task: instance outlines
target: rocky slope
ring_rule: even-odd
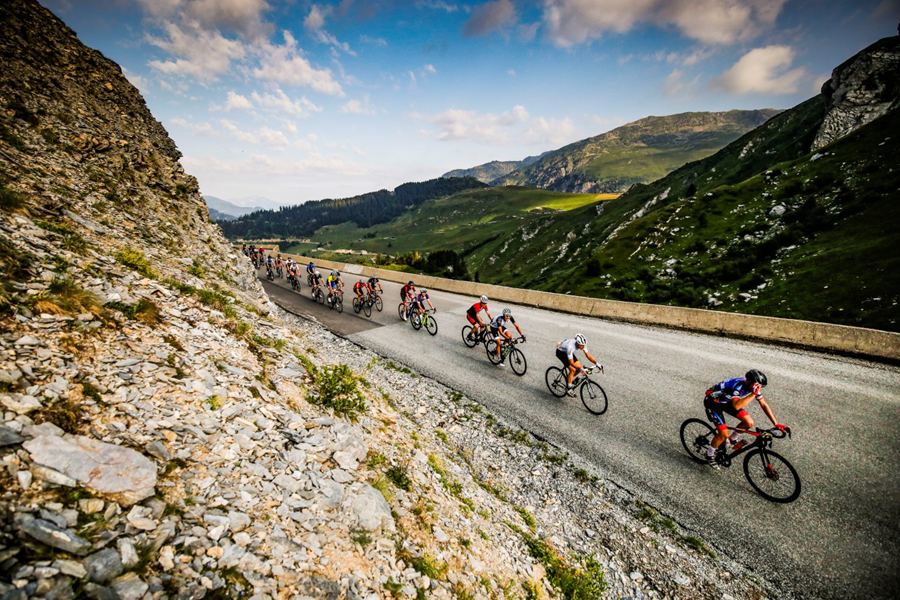
[[[459,394],[277,310],[268,302],[247,262],[233,252],[209,218],[195,181],[178,164],[179,152],[116,65],[80,43],[73,32],[35,2],[0,3],[0,163],[3,175],[0,203],[0,599],[83,597],[126,600],[224,598],[486,598],[760,598],[766,587],[727,558],[712,558],[709,547],[614,485],[591,476],[577,461],[502,423]]]
[[[771,109],[748,111],[735,110],[715,113],[685,113],[661,117],[652,116],[621,126],[606,133],[571,144],[548,154],[533,164],[493,181],[491,185],[519,185],[568,192],[591,193],[622,193],[636,183],[647,183],[663,176],[686,163],[707,157],[749,131],[759,126],[781,111]]]
[[[448,172],[441,176],[444,178],[455,177],[473,177],[485,183],[489,183],[518,169],[531,165],[547,153],[536,156],[531,156],[519,161],[491,161],[487,163],[466,169],[456,169]]]

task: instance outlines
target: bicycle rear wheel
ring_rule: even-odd
[[[464,343],[467,347],[472,348],[479,342],[472,334],[472,327],[469,325],[467,325],[462,328],[461,332],[461,336]]]
[[[367,317],[371,317],[372,311],[372,304],[367,300],[363,302],[363,309]]]
[[[317,298],[319,303],[324,305],[325,301],[325,294],[321,289],[318,291]]]
[[[745,457],[743,466],[745,476],[753,488],[761,495],[768,500],[779,503],[788,503],[797,499],[800,495],[801,487],[799,476],[793,466],[784,458],[771,450],[758,448],[748,452]]]
[[[410,322],[412,326],[415,330],[419,330],[421,328],[422,324],[421,320],[421,316],[416,312],[410,316]]]
[[[562,369],[555,367],[549,367],[545,373],[545,382],[550,392],[556,397],[561,398],[565,396],[567,391],[566,387],[567,381]]]
[[[406,321],[408,317],[407,313],[404,306],[402,302],[398,305],[398,314],[400,319],[404,321]]]
[[[358,314],[361,310],[361,306],[359,301],[357,297],[354,297],[352,301],[352,305],[354,312]]]
[[[585,380],[580,389],[580,395],[583,403],[589,412],[595,415],[601,415],[605,413],[608,407],[608,402],[606,394],[602,387],[597,383],[591,380]]]
[[[338,295],[335,299],[335,307],[338,313],[342,313],[343,309],[343,303],[342,296]]]
[[[497,356],[497,341],[491,340],[485,344],[485,348],[487,356],[489,360],[492,364],[498,364],[501,360],[501,356]]]
[[[698,462],[702,463],[706,463],[706,449],[712,440],[715,434],[714,428],[708,423],[699,419],[688,419],[681,424],[680,432],[681,440],[684,448],[691,458]]]
[[[429,334],[433,336],[437,333],[438,329],[438,325],[435,318],[431,315],[427,315],[425,322],[425,327]]]
[[[380,296],[376,296],[375,301],[375,307],[380,313],[383,309],[383,301],[381,297]]]
[[[523,352],[517,348],[513,348],[508,355],[507,359],[513,372],[519,376],[523,376],[527,369],[527,363]]]

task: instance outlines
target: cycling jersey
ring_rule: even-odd
[[[426,292],[425,294],[420,293],[414,298],[414,302],[418,304],[419,305],[424,307],[424,303],[429,300],[429,296]]]
[[[506,329],[510,325],[516,324],[514,317],[510,316],[508,324],[505,318],[502,314],[494,317],[490,324],[492,329]]]
[[[755,394],[759,397],[759,389],[756,385],[748,384],[745,378],[741,377],[726,380],[718,383],[711,387],[707,392],[707,396],[711,397],[713,401],[723,404],[726,404],[737,398],[741,398],[751,394]]]
[[[314,272],[315,267],[314,263],[309,263],[307,266],[307,273],[312,274],[313,270]]]
[[[415,293],[415,286],[405,285],[401,288],[401,300],[406,300],[407,295]]]
[[[577,347],[575,339],[569,339],[561,342],[558,347],[558,351],[563,351],[566,355],[569,360],[573,360]],[[580,349],[587,354],[589,353],[586,346]]]
[[[480,312],[489,310],[487,304],[479,302],[470,307],[467,311],[467,314],[474,317]]]
[[[361,293],[362,291],[366,286],[362,281],[359,281],[354,284],[353,288],[354,292]]]
[[[336,277],[331,275],[330,274],[327,280],[327,286],[333,289],[336,289],[338,284],[340,281],[340,277]]]

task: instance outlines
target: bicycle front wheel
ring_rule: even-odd
[[[343,304],[342,297],[338,295],[335,299],[335,307],[338,313],[342,313],[343,309]]]
[[[318,301],[319,303],[324,305],[325,301],[325,293],[321,290],[319,290],[317,296]]]
[[[421,317],[418,313],[413,313],[410,317],[410,322],[412,326],[415,330],[419,330],[422,326]]]
[[[363,301],[363,309],[367,317],[371,317],[372,311],[372,306],[370,302],[369,301],[365,301],[364,303]]]
[[[580,395],[583,403],[589,412],[595,415],[601,415],[605,413],[608,407],[608,402],[606,394],[602,387],[596,382],[589,380],[585,380],[580,389]]]
[[[383,301],[381,297],[377,296],[375,300],[375,307],[380,313],[383,309]]]
[[[527,369],[527,365],[525,357],[522,351],[517,348],[513,348],[510,352],[507,359],[513,372],[519,376],[523,376]]]
[[[702,463],[706,463],[706,449],[711,442],[715,434],[714,428],[708,423],[699,419],[688,419],[681,424],[680,432],[681,440],[684,448],[691,458],[698,462]]]
[[[567,392],[566,386],[567,382],[563,370],[557,367],[549,367],[545,373],[545,382],[550,392],[556,397],[561,398],[565,396]]]
[[[761,495],[768,500],[779,503],[788,503],[797,499],[800,495],[801,485],[799,477],[793,466],[784,458],[771,450],[759,448],[749,451],[745,457],[743,466],[745,476],[753,488]]]
[[[435,336],[438,330],[438,325],[435,318],[432,316],[427,316],[425,321],[425,325],[426,329],[430,335]]]
[[[358,314],[360,312],[361,306],[359,301],[358,298],[354,297],[352,303],[352,305],[354,312]]]
[[[400,319],[405,321],[408,317],[404,306],[402,302],[398,306],[398,314]]]

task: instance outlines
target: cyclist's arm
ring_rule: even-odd
[[[765,400],[761,395],[756,395],[757,399],[763,411],[770,420],[774,426],[778,426],[779,424],[775,417],[773,412],[770,407]]]
[[[593,363],[599,367],[601,366],[599,362],[586,350],[584,352],[586,357]]]
[[[515,326],[519,333],[521,337],[524,337],[524,335],[518,323],[514,323]]]

